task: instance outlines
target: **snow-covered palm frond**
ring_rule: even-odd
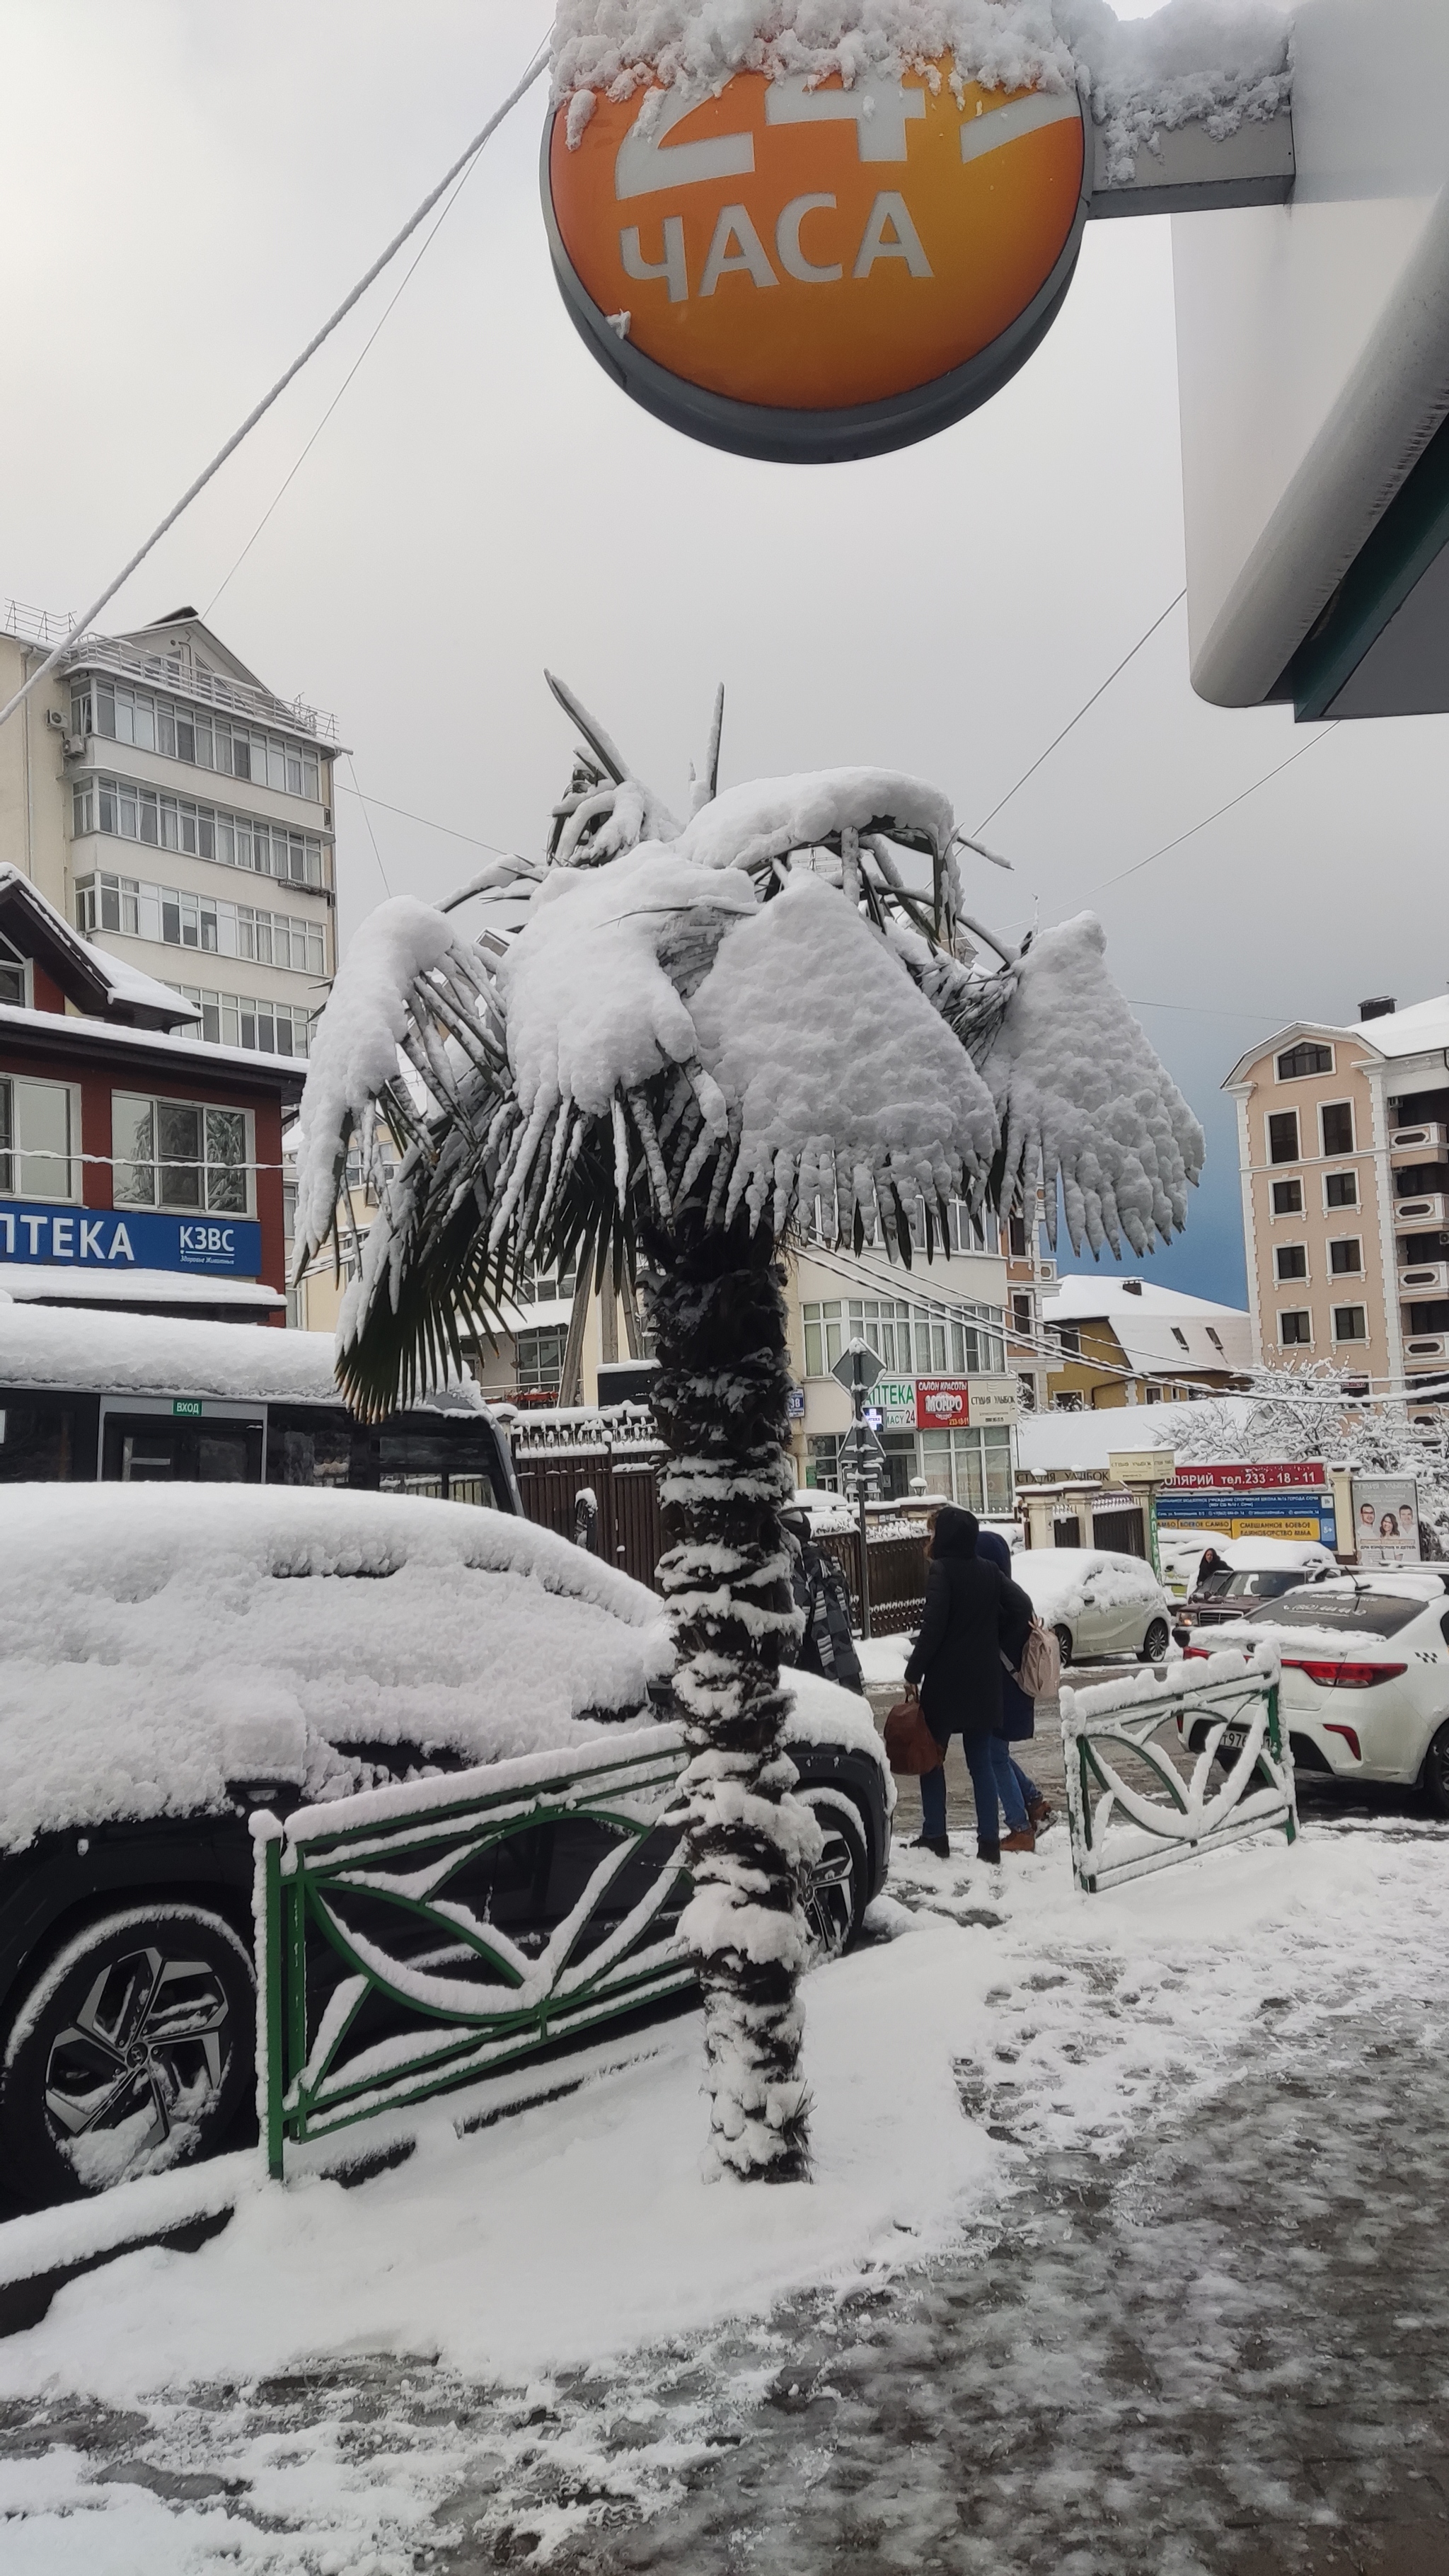
[[[1039,935],[1014,970],[1014,991],[980,1067],[996,1104],[1001,1130],[1000,1189],[1003,1203],[1031,1207],[1041,1186],[1050,1238],[1054,1243],[1058,1185],[1073,1249],[1085,1238],[1096,1253],[1105,1241],[1119,1255],[1122,1236],[1142,1255],[1185,1223],[1187,1185],[1198,1178],[1205,1154],[1204,1132],[1104,969],[1105,936],[1096,917],[1085,913]]]
[[[456,1345],[455,1309],[488,1314],[524,1261],[592,1264],[596,1278],[631,1264],[641,1231],[667,1238],[684,1208],[727,1231],[740,1216],[778,1240],[799,1219],[856,1248],[874,1239],[905,1259],[946,1240],[948,1201],[1028,1205],[1040,1179],[1052,1223],[1059,1183],[1073,1243],[1128,1240],[1140,1253],[1183,1222],[1186,1184],[1201,1168],[1202,1134],[1104,971],[1101,930],[1085,915],[985,970],[961,933],[948,801],[919,779],[866,767],[755,782],[705,797],[681,828],[626,766],[605,730],[555,682],[588,747],[577,759],[612,802],[574,830],[594,794],[580,795],[535,883],[524,861],[495,862],[470,891],[526,897],[520,928],[470,944],[444,913],[407,900],[382,906],[354,940],[318,1032],[305,1098],[298,1231],[304,1259],[329,1235],[349,1141],[383,1127],[401,1149],[343,1311],[344,1377],[359,1402],[384,1405]],[[718,707],[705,778],[716,782]]]

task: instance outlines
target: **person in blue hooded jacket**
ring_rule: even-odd
[[[1008,1670],[1002,1672],[1002,1713],[998,1732],[1008,1748],[1008,1760],[1033,1830],[1040,1830],[1051,1820],[1053,1811],[1043,1792],[1017,1759],[1013,1747],[1034,1737],[1035,1703]],[[977,1541],[976,1555],[996,1564],[1009,1578],[1012,1573],[1011,1551],[1007,1540],[997,1531],[980,1529]]]

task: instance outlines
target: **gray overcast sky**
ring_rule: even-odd
[[[968,826],[988,812],[1183,581],[1170,244],[1165,218],[1089,226],[1073,293],[1043,348],[998,400],[936,441],[878,462],[812,470],[742,463],[686,442],[631,407],[586,356],[552,285],[537,197],[542,95],[534,92],[489,146],[362,368],[211,616],[271,687],[335,710],[366,793],[499,844],[536,847],[571,746],[540,671],[558,668],[676,802],[720,677],[726,680],[725,778],[865,758],[922,772],[947,790]],[[0,266],[8,325],[0,594],[67,611],[92,597],[411,210],[524,67],[549,13],[515,0],[249,0],[245,11],[159,0],[9,0],[0,131]],[[1251,1039],[1298,1013],[1351,1018],[1362,994],[1428,995],[1449,971],[1428,921],[1443,917],[1445,719],[1346,726],[1221,823],[1118,887],[1105,882],[1211,812],[1306,740],[1283,711],[1226,714],[1192,697],[1182,608],[989,832],[1020,873],[969,878],[972,907],[1001,924],[1099,909],[1114,971],[1210,1132],[1210,1163],[1184,1238],[1150,1274],[1235,1301],[1243,1294],[1233,1129],[1217,1086]],[[402,264],[382,282],[102,620],[114,628],[214,597],[394,292]],[[377,856],[355,796],[338,808],[344,932],[384,891],[441,894],[481,863],[467,844],[373,809]]]

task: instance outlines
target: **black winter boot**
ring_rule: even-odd
[[[951,1856],[949,1838],[945,1836],[931,1836],[924,1833],[915,1837],[909,1847],[926,1849],[941,1860],[948,1860]]]
[[[987,1842],[978,1840],[977,1860],[994,1864],[999,1863],[1001,1856],[1001,1847],[999,1842]]]

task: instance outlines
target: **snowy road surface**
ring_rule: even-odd
[[[1066,2576],[1440,2575],[1449,2564],[1449,2272],[1440,2211],[1449,2125],[1443,1969],[1449,1914],[1449,1841],[1409,1821],[1315,1825],[1297,1851],[1246,1847],[1093,1901],[1072,1894],[1062,1833],[1009,1873],[901,1854],[877,1943],[814,1978],[808,1992],[818,2180],[773,2192],[697,2182],[703,2119],[692,2022],[661,2028],[656,2056],[478,2134],[435,2105],[411,2160],[352,2191],[316,2181],[249,2197],[223,2236],[195,2256],[139,2253],[62,2291],[43,2325],[0,2344],[0,2498],[5,2576],[207,2576],[215,2570],[454,2575],[550,2558],[557,2570],[803,2576],[829,2568]]]

